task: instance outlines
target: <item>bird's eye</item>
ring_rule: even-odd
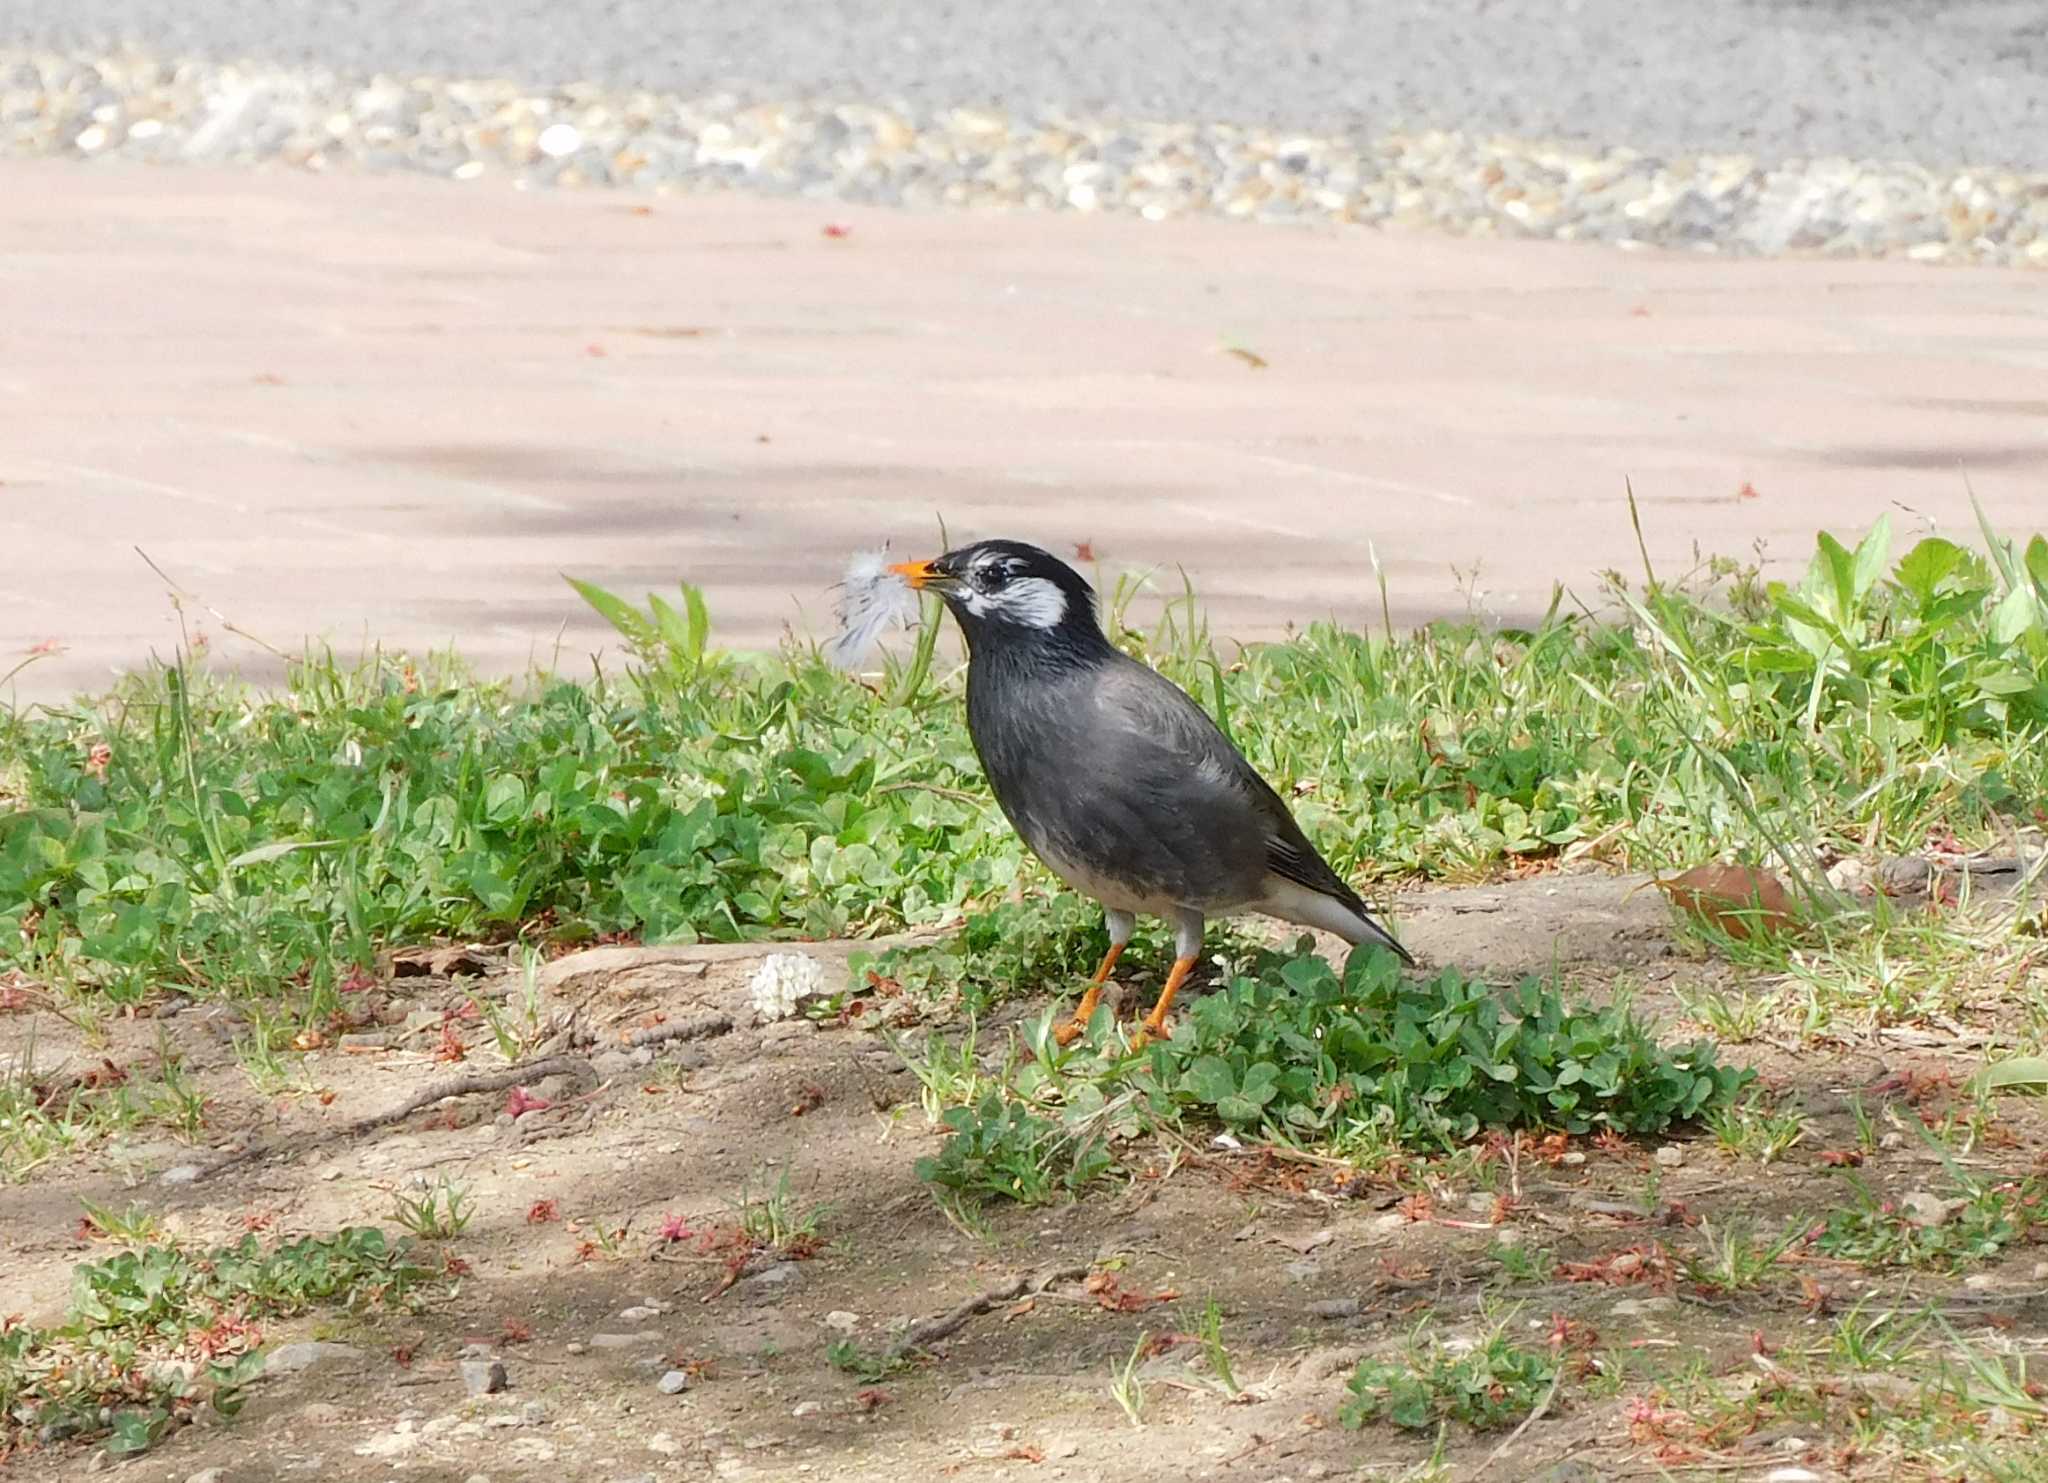
[[[1000,589],[1006,581],[1007,574],[1001,566],[979,566],[972,571],[971,580],[977,590],[984,593],[992,593]]]

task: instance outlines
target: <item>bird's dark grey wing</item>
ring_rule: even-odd
[[[1371,916],[1363,901],[1324,859],[1302,831],[1286,804],[1190,696],[1148,668],[1134,662],[1107,668],[1097,684],[1096,702],[1107,716],[1120,720],[1139,736],[1127,746],[1126,761],[1145,756],[1149,769],[1188,781],[1181,785],[1233,837],[1256,846],[1258,877],[1276,876],[1333,900],[1358,919],[1372,939],[1386,943],[1405,960],[1409,955]]]
[[[1135,773],[1156,777],[1159,793],[1184,802],[1192,818],[1206,820],[1211,837],[1231,844],[1232,890],[1253,886],[1271,871],[1315,890],[1356,900],[1301,832],[1285,804],[1192,698],[1159,674],[1134,661],[1105,667],[1096,681],[1094,700],[1103,735],[1116,735],[1115,752],[1125,778]]]

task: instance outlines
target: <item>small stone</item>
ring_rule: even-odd
[[[1575,1167],[1584,1165],[1587,1161],[1587,1156],[1582,1152],[1574,1150],[1563,1154],[1559,1161],[1561,1165]]]
[[[638,1347],[648,1344],[658,1344],[662,1342],[662,1336],[659,1332],[650,1330],[640,1330],[629,1333],[599,1333],[592,1336],[589,1342],[589,1348],[600,1350],[618,1350]]]
[[[685,1371],[678,1369],[669,1369],[662,1375],[657,1383],[657,1389],[662,1393],[668,1395],[676,1395],[684,1392],[690,1388],[690,1378]]]
[[[1362,1300],[1356,1297],[1340,1297],[1313,1301],[1309,1305],[1309,1312],[1316,1317],[1326,1319],[1343,1319],[1358,1316],[1362,1310]]]
[[[661,1315],[662,1310],[657,1307],[641,1304],[620,1311],[620,1318],[626,1322],[643,1323]]]
[[[200,1166],[195,1164],[180,1164],[166,1169],[158,1176],[159,1182],[170,1185],[180,1185],[192,1183],[198,1178],[201,1172]]]
[[[1625,1299],[1616,1303],[1611,1310],[1616,1317],[1646,1317],[1674,1312],[1678,1309],[1677,1300],[1667,1296],[1654,1296],[1643,1298]]]
[[[312,1341],[282,1345],[266,1357],[264,1371],[265,1375],[283,1375],[365,1359],[365,1351],[352,1345],[323,1341]]]
[[[1077,1456],[1080,1450],[1080,1444],[1072,1435],[1061,1433],[1047,1440],[1043,1449],[1047,1458],[1055,1460],[1066,1460]]]
[[[541,153],[552,159],[561,159],[575,154],[582,145],[582,134],[573,124],[557,123],[549,126],[541,132],[536,141],[536,146]]]
[[[389,1035],[385,1032],[354,1032],[341,1035],[337,1041],[337,1048],[345,1053],[350,1052],[359,1053],[386,1048],[389,1044]]]
[[[1764,1483],[1824,1483],[1823,1475],[1803,1467],[1785,1466],[1773,1469],[1764,1475]]]
[[[1999,1285],[1996,1278],[1987,1274],[1974,1274],[1964,1279],[1964,1287],[1969,1290],[1980,1292],[1993,1290]]]
[[[1661,1168],[1674,1169],[1683,1165],[1686,1157],[1685,1151],[1680,1145],[1668,1144],[1657,1148],[1655,1155],[1655,1161]]]
[[[529,1426],[541,1425],[547,1421],[549,1414],[547,1404],[536,1398],[523,1403],[520,1413],[522,1421]]]
[[[480,1396],[505,1390],[509,1383],[506,1368],[499,1360],[466,1359],[460,1362],[460,1369],[466,1392],[472,1396]]]
[[[187,1476],[185,1483],[225,1483],[226,1471],[224,1467],[214,1466],[193,1472]]]
[[[646,1442],[648,1450],[664,1456],[676,1456],[682,1451],[681,1445],[668,1433],[657,1433]]]
[[[807,1400],[797,1404],[791,1411],[792,1418],[802,1418],[817,1414],[822,1408],[821,1404],[814,1400]]]
[[[852,1334],[858,1329],[860,1322],[858,1315],[846,1310],[835,1310],[827,1314],[823,1320],[825,1326],[843,1334]]]

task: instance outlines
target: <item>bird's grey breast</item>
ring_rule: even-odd
[[[1217,912],[1254,899],[1265,873],[1266,822],[1235,774],[1236,754],[1191,699],[1149,670],[1117,655],[1109,661],[1049,674],[1024,675],[976,662],[967,685],[970,731],[999,804],[1032,850],[1074,888],[1120,909],[1157,913],[1181,906]]]

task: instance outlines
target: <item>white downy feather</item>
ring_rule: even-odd
[[[884,630],[891,626],[911,626],[922,616],[918,594],[900,575],[888,570],[888,547],[879,550],[856,553],[849,562],[841,586],[842,595],[837,610],[841,631],[825,648],[826,657],[835,667],[850,670],[863,664]]]

